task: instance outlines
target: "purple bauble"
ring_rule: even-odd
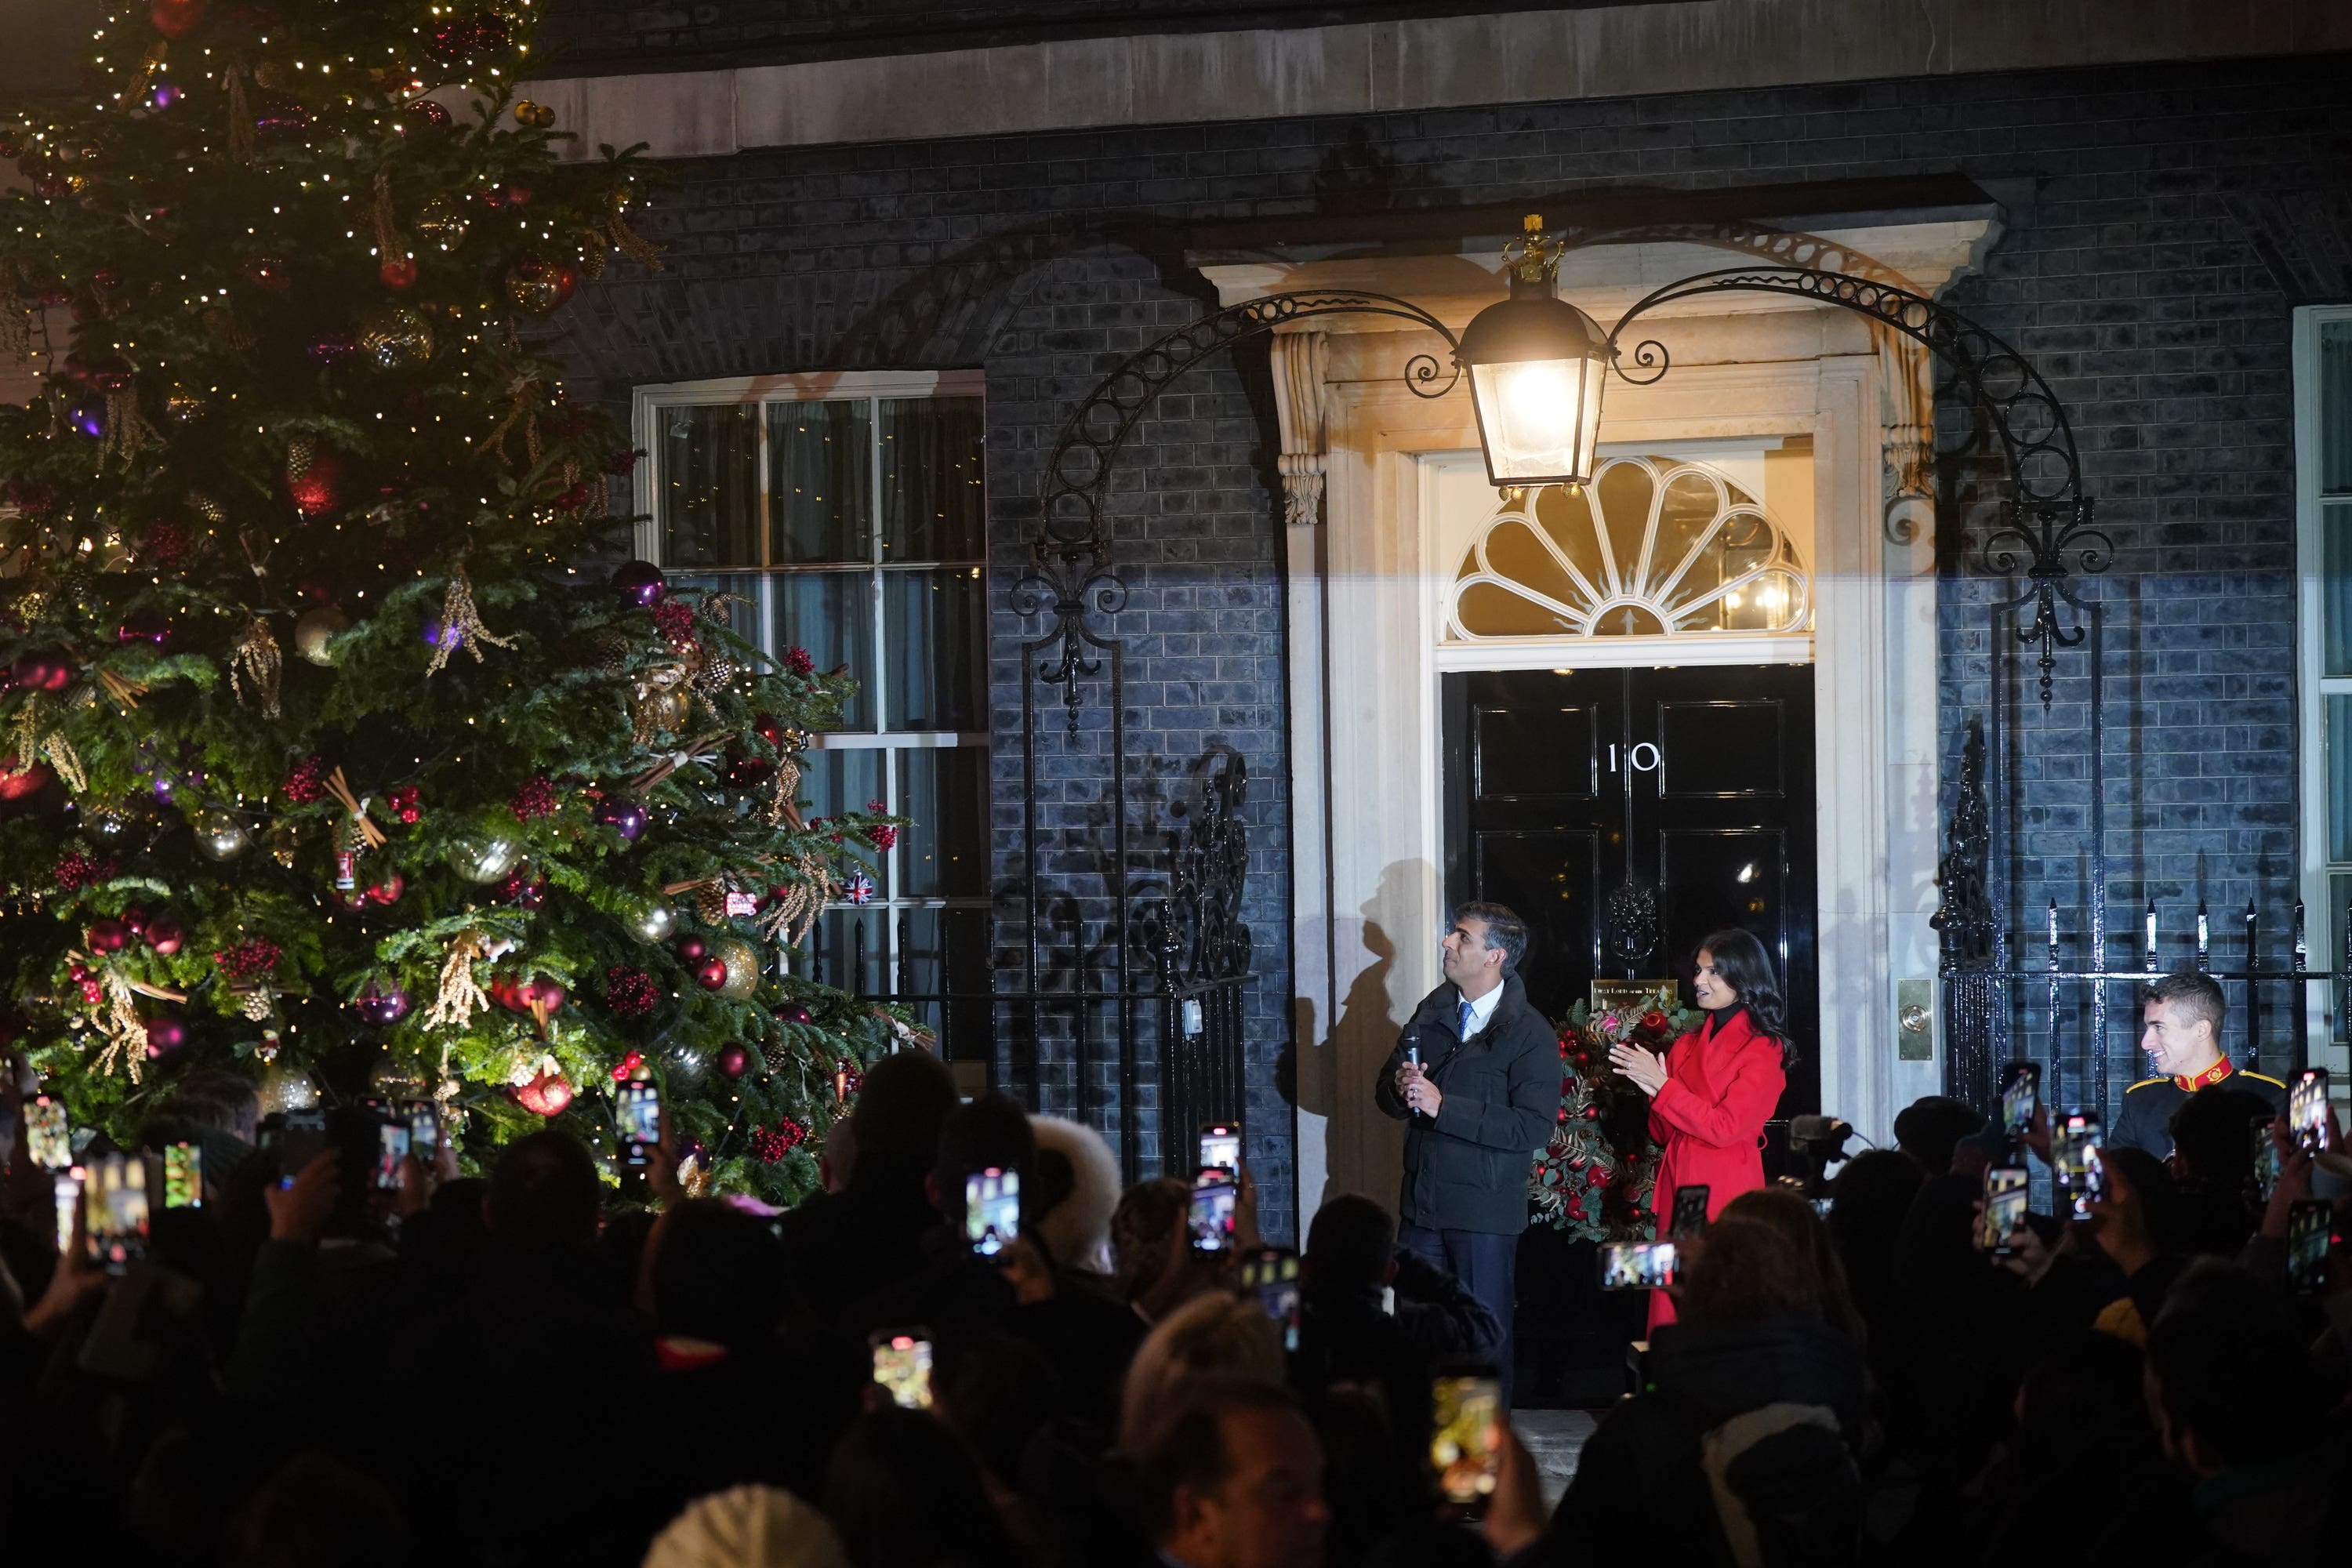
[[[422,622],[421,631],[423,639],[428,646],[446,647],[455,649],[463,646],[464,634],[461,629],[453,626],[446,628],[438,614],[430,614]]]
[[[397,984],[383,985],[372,980],[353,1000],[353,1008],[363,1022],[374,1026],[385,1026],[398,1022],[409,1011],[410,1000],[406,992]]]
[[[152,1059],[158,1059],[168,1056],[184,1047],[187,1040],[187,1030],[184,1022],[177,1016],[170,1014],[160,1014],[145,1019],[145,1054]]]
[[[593,818],[597,824],[614,828],[625,841],[634,842],[641,837],[648,820],[644,806],[635,801],[617,796],[607,796],[597,804]]]
[[[651,563],[639,560],[628,562],[616,569],[610,580],[610,585],[625,604],[639,608],[649,608],[662,602],[667,596],[667,584],[663,572]]]

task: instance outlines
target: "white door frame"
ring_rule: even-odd
[[[1328,1194],[1360,1190],[1386,1201],[1397,1191],[1401,1140],[1371,1104],[1372,1080],[1411,1009],[1439,981],[1434,950],[1443,904],[1438,610],[1447,564],[1436,561],[1431,471],[1477,445],[1465,392],[1424,401],[1402,384],[1403,360],[1435,344],[1433,334],[1377,331],[1331,334],[1325,409],[1328,438],[1325,523],[1290,529],[1295,947],[1301,1223]],[[1933,975],[1937,794],[1934,580],[1930,542],[1891,543],[1884,525],[1882,363],[1863,321],[1838,310],[1678,318],[1661,326],[1675,367],[1655,386],[1610,385],[1601,435],[1609,444],[1803,436],[1812,439],[1816,513],[1812,527],[1821,1038],[1803,1045],[1820,1055],[1822,1106],[1886,1145],[1895,1110],[1941,1083],[1937,1061],[1897,1061],[1895,979]],[[1600,664],[1606,652],[1588,644],[1555,664]]]

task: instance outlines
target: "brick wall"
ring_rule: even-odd
[[[2066,401],[2118,560],[2095,590],[2108,605],[2111,895],[2119,933],[2149,891],[2175,905],[2204,893],[2218,916],[2254,900],[2277,931],[2294,898],[2293,519],[2287,311],[2295,298],[2343,293],[2352,217],[2341,58],[1948,79],[1315,120],[765,152],[683,167],[644,226],[671,247],[671,269],[656,278],[621,268],[565,314],[582,377],[612,397],[636,381],[823,368],[985,365],[989,380],[1000,870],[1011,878],[1005,766],[1017,767],[1017,640],[1042,624],[1013,613],[1039,472],[1063,410],[1125,353],[1203,306],[1179,254],[1190,224],[1312,209],[1321,190],[1361,190],[1330,173],[1376,163],[1393,205],[1437,207],[1619,184],[1682,188],[1953,171],[2031,183],[1987,268],[1948,297],[2037,359]],[[1288,1180],[1287,1116],[1271,1087],[1289,996],[1279,534],[1261,358],[1197,369],[1140,428],[1115,521],[1135,743],[1171,769],[1222,743],[1249,755],[1255,850],[1247,906],[1264,974],[1252,1001],[1252,1130],[1271,1198]],[[2034,738],[2038,815],[2018,846],[2021,906],[2082,902],[2077,841],[2063,832],[2084,802],[2081,693],[2064,682],[2049,728]],[[1985,694],[1984,583],[1955,556],[1947,569],[1941,668],[1948,734]],[[1057,826],[1091,831],[1102,808],[1104,770],[1079,763],[1055,778],[1048,807]],[[1058,875],[1085,898],[1097,887],[1076,850]],[[1949,526],[1981,537],[1981,516],[1956,513]]]
[[[1643,3],[1654,0],[551,0],[542,6],[541,43],[568,66],[606,64],[616,69],[644,69],[647,55],[768,51],[761,58],[824,58],[996,46],[1053,38],[1144,33],[1319,26],[1423,17]]]

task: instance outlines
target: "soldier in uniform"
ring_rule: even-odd
[[[2146,994],[2142,1045],[2158,1075],[2130,1086],[2106,1143],[2140,1149],[2160,1159],[2168,1159],[2174,1146],[2169,1124],[2174,1114],[2200,1089],[2218,1083],[2267,1101],[2275,1112],[2284,1111],[2287,1089],[2279,1080],[2253,1071],[2235,1069],[2221,1047],[2219,1033],[2225,1009],[2221,988],[2209,974],[2186,970],[2173,973],[2150,985]]]

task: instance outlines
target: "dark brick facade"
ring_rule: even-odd
[[[1339,5],[1331,0],[551,0],[542,5],[541,46],[567,68],[644,70],[649,60],[700,57],[738,64],[980,47],[1106,35],[1311,27],[1453,16],[1656,2],[1660,0],[1369,0]]]
[[[644,225],[670,247],[670,271],[612,273],[570,312],[572,357],[603,396],[641,381],[824,368],[985,365],[989,386],[1000,871],[1013,874],[1019,640],[1041,626],[1012,612],[1043,460],[1063,411],[1124,353],[1202,308],[1203,289],[1180,260],[1192,225],[1312,210],[1345,167],[1375,166],[1390,205],[1433,208],[1635,184],[1673,189],[1959,172],[2024,192],[1987,268],[1948,297],[2036,359],[2066,401],[2118,560],[2107,576],[2112,897],[2119,935],[2151,892],[2181,921],[2200,894],[2220,918],[2252,899],[2282,932],[2295,875],[2292,426],[2287,342],[2292,303],[2344,294],[2352,112],[2340,58],[1903,81],[1399,114],[764,152],[683,166]],[[1289,1181],[1288,1117],[1273,1087],[1289,997],[1280,514],[1268,479],[1274,447],[1260,358],[1194,371],[1137,432],[1113,544],[1130,597],[1115,626],[1129,641],[1132,750],[1173,771],[1220,744],[1249,756],[1255,851],[1247,906],[1263,974],[1251,1005],[1252,1135],[1271,1205]],[[2020,842],[2019,907],[2082,900],[2077,821],[2085,799],[2082,690],[2064,670],[2057,709],[2034,742],[2033,817]],[[1941,671],[1948,734],[1985,696],[1984,582],[1948,564]],[[1045,807],[1078,881],[1106,798],[1100,764],[1056,765]]]

